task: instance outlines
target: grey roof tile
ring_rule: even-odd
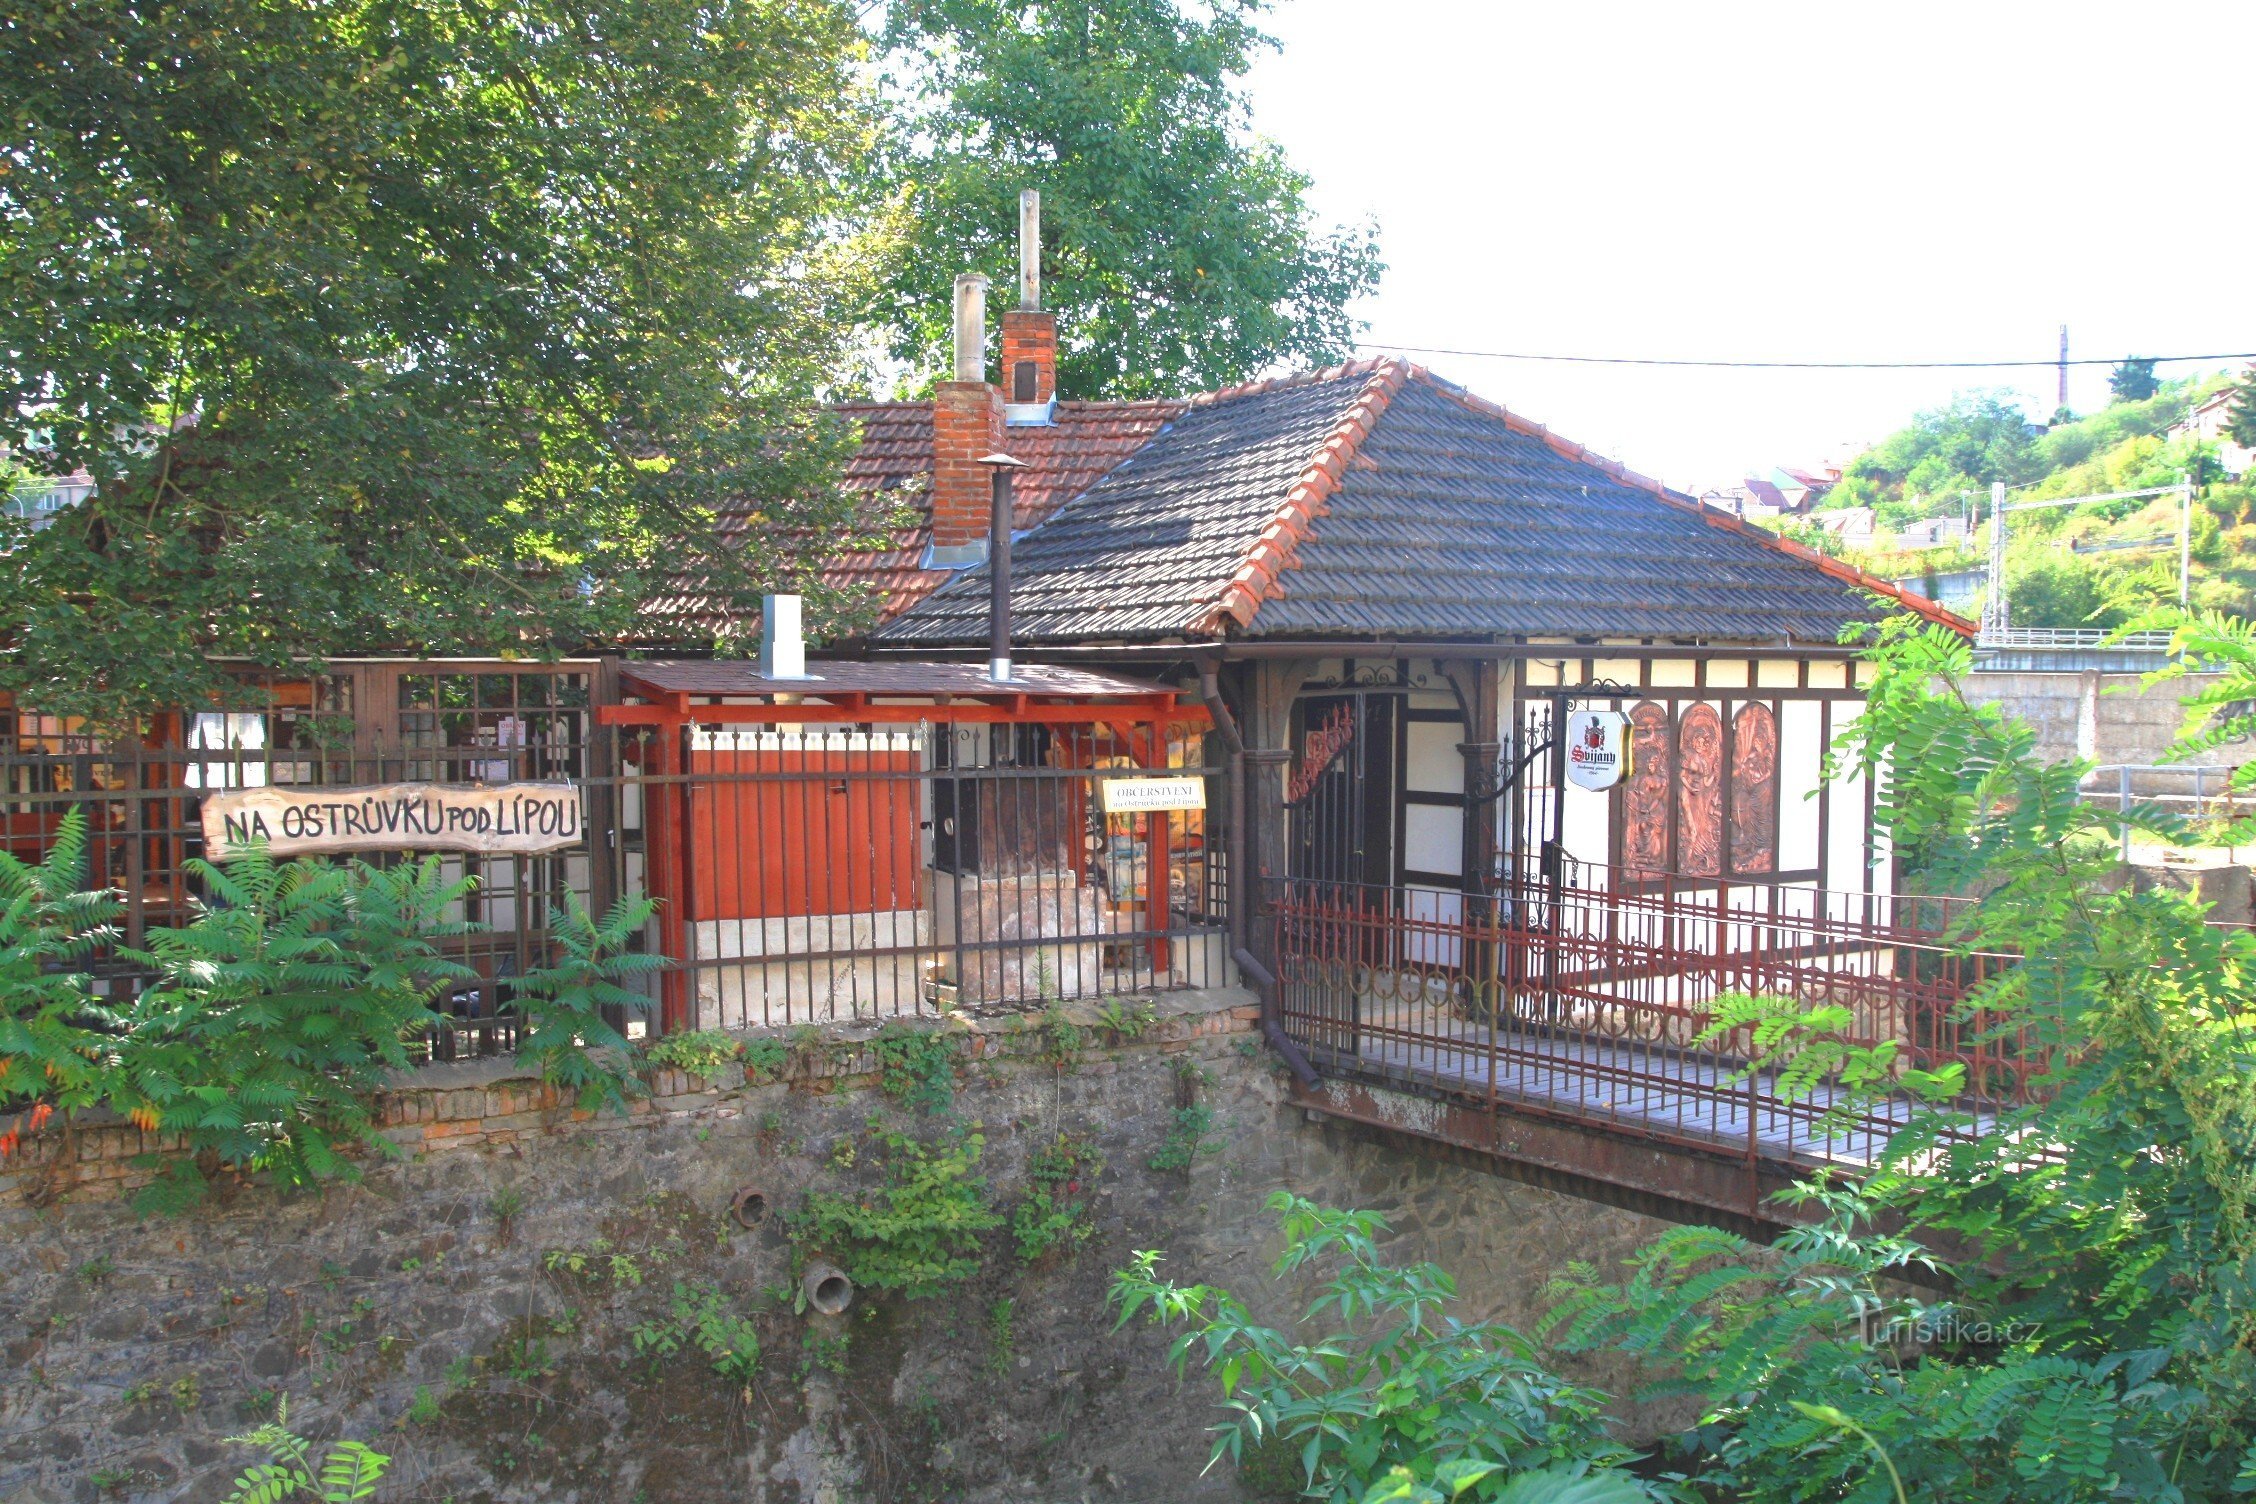
[[[1760,539],[1710,522],[1498,415],[1469,404],[1443,383],[1418,371],[1394,395],[1244,634],[1250,637],[1583,635],[1831,640],[1845,623],[1876,614],[1858,588]],[[1220,399],[1191,407],[1014,547],[1014,638],[1027,644],[1183,637],[1220,595],[1347,409],[1365,390],[1365,371]],[[879,641],[941,644],[984,641],[988,592],[984,567],[962,573],[878,631]]]

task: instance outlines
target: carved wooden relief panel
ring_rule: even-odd
[[[1677,872],[1691,876],[1716,876],[1722,871],[1723,760],[1721,715],[1712,705],[1702,703],[1687,708],[1679,724],[1677,740]]]
[[[1668,870],[1668,848],[1671,817],[1670,800],[1675,764],[1667,707],[1647,700],[1630,710],[1632,770],[1624,785],[1624,818],[1621,859],[1628,882],[1655,880]]]
[[[1776,869],[1778,826],[1778,733],[1776,719],[1769,705],[1749,703],[1737,710],[1732,723],[1730,854],[1734,873],[1768,873]]]

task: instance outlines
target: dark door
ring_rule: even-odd
[[[1294,754],[1288,788],[1288,875],[1345,892],[1361,887],[1387,888],[1395,879],[1397,695],[1355,692],[1302,697],[1294,705],[1292,728]]]

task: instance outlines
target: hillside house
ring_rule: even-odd
[[[2168,438],[2189,439],[2201,444],[2214,446],[2220,466],[2228,476],[2244,476],[2256,462],[2256,451],[2233,440],[2228,431],[2232,413],[2244,390],[2238,385],[2227,385],[2193,406],[2187,417],[2168,429]]]

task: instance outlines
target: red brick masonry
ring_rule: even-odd
[[[405,1074],[375,1098],[374,1117],[379,1134],[410,1160],[473,1147],[498,1147],[545,1135],[652,1128],[679,1120],[737,1115],[755,1091],[777,1087],[820,1094],[875,1088],[879,1063],[866,1043],[875,1029],[866,1027],[827,1033],[813,1050],[797,1046],[777,1077],[749,1083],[741,1066],[729,1065],[710,1080],[671,1068],[651,1068],[641,1076],[649,1092],[623,1112],[578,1110],[549,1086],[507,1060],[432,1067]],[[71,1133],[55,1118],[37,1133],[25,1133],[19,1151],[0,1162],[0,1204],[44,1204],[60,1199],[108,1199],[129,1193],[155,1178],[156,1164],[141,1160],[183,1153],[187,1144],[177,1135],[147,1133],[107,1112],[85,1114]],[[1084,1070],[1111,1072],[1118,1058],[1146,1050],[1169,1055],[1183,1051],[1194,1038],[1238,1034],[1257,1037],[1259,1010],[1239,991],[1173,994],[1155,1001],[1160,1014],[1147,1031],[1132,1040],[1115,1037],[1099,1025],[1091,1007],[1070,1007],[1066,1013],[1085,1034]],[[963,1034],[966,1061],[1032,1063],[1049,1045],[1042,1015],[1018,1014],[941,1025]],[[0,1119],[1,1132],[21,1119]]]

